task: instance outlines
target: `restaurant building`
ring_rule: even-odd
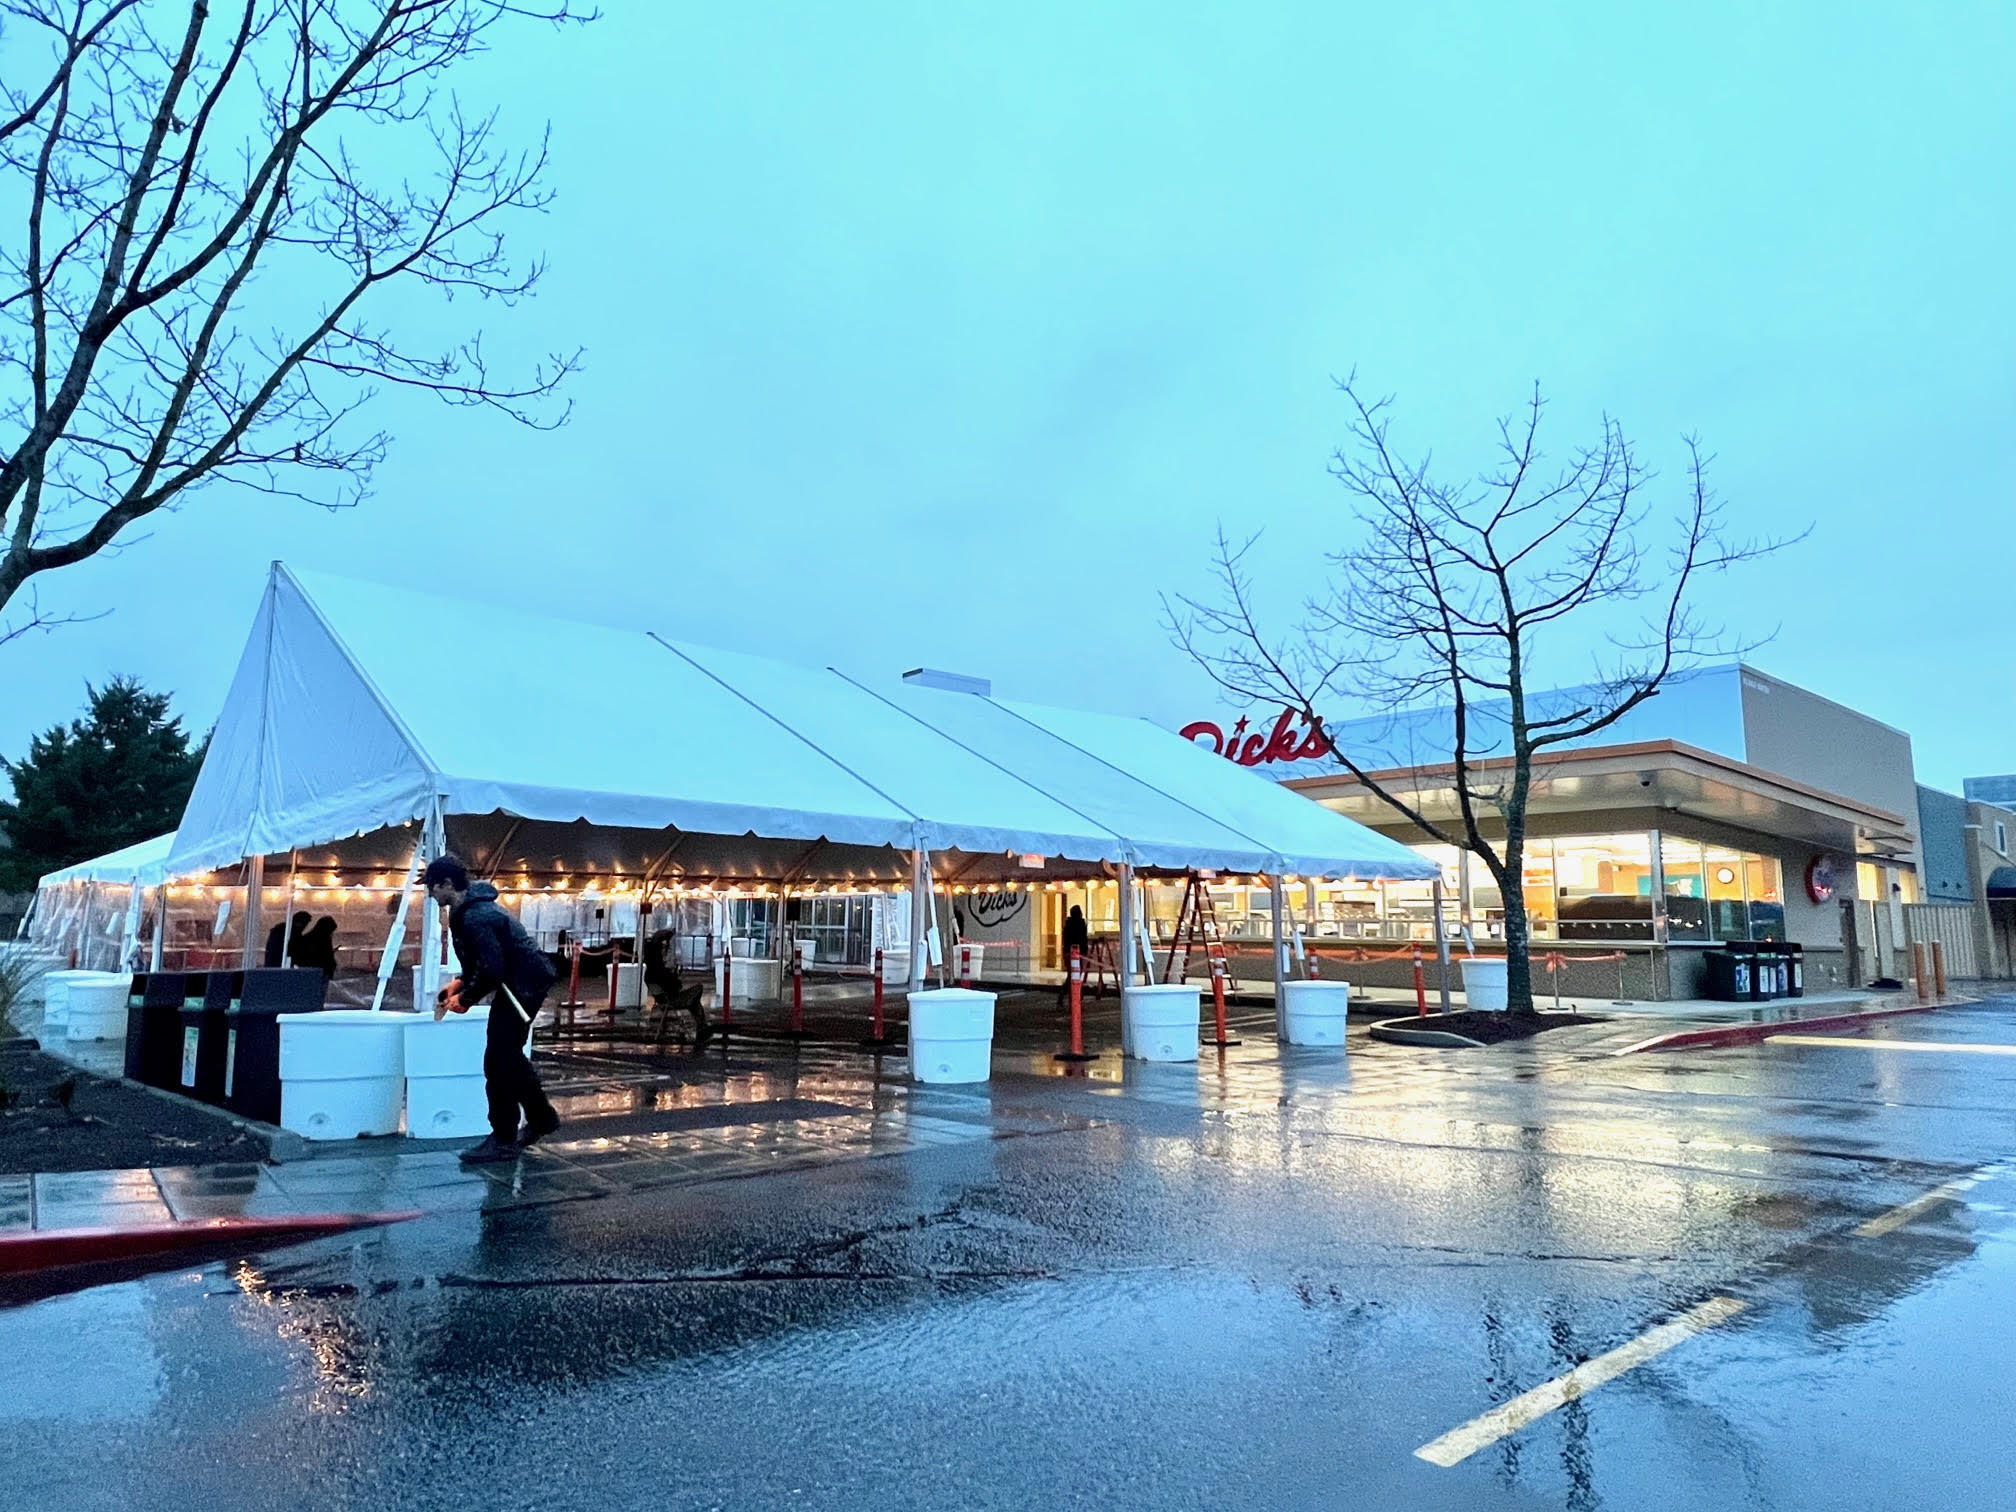
[[[1655,696],[1594,738],[1547,752],[1535,768],[1521,888],[1535,939],[1535,991],[1634,998],[1700,996],[1707,952],[1724,941],[1791,940],[1803,946],[1810,988],[1858,984],[1907,973],[1911,939],[1940,921],[1926,917],[1919,807],[1910,736],[1852,709],[1743,664],[1725,663],[1677,675]],[[1504,898],[1484,863],[1413,824],[1341,767],[1329,742],[1337,741],[1363,770],[1449,834],[1459,825],[1450,712],[1434,708],[1311,731],[1290,712],[1187,725],[1187,736],[1407,845],[1440,864],[1455,948],[1487,953],[1503,936]],[[1342,970],[1372,985],[1403,982],[1410,967],[1390,947],[1435,939],[1430,887],[1344,883],[1291,889],[1305,935],[1319,949],[1344,945]],[[1510,781],[1503,712],[1471,708],[1472,786]],[[1571,688],[1534,696],[1565,707],[1585,691]],[[1485,823],[1486,836],[1502,840],[1502,820]]]

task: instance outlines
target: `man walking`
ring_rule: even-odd
[[[497,889],[483,881],[471,882],[465,864],[450,854],[430,862],[423,879],[430,900],[449,909],[449,925],[456,954],[462,965],[460,1001],[468,1007],[491,997],[483,1062],[492,1135],[460,1157],[467,1164],[502,1162],[517,1158],[522,1148],[552,1133],[561,1124],[524,1052],[532,1024],[557,974],[520,924],[497,903]],[[448,1009],[445,989],[435,1009],[437,1022]],[[522,1107],[525,1127],[519,1132]]]

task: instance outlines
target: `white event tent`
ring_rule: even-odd
[[[74,950],[81,965],[121,968],[130,963],[141,928],[144,897],[149,891],[158,893],[170,876],[168,861],[174,838],[172,834],[147,839],[40,877],[30,914],[23,921],[24,932],[40,946],[66,958]]]
[[[1131,938],[1132,875],[1210,870],[1270,876],[1323,878],[1433,879],[1438,869],[1411,850],[1143,720],[1040,707],[904,683],[879,688],[845,675],[598,626],[308,573],[276,563],[166,867],[176,877],[244,863],[255,901],[262,858],[378,841],[377,864],[450,848],[491,874],[602,858],[658,885],[735,881],[867,883],[929,890],[933,874],[976,882],[1109,876],[1121,880],[1122,938]],[[925,951],[912,949],[912,984],[922,981]],[[913,944],[921,944],[921,910],[913,910]]]

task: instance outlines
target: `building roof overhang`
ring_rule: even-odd
[[[1536,758],[1528,812],[1535,817],[1656,810],[1849,855],[1906,856],[1917,843],[1913,825],[1906,817],[1674,740],[1563,751]],[[1442,763],[1368,773],[1373,783],[1401,797],[1435,824],[1461,823],[1454,764]],[[1289,780],[1286,785],[1361,822],[1391,832],[1410,828],[1385,801],[1349,773]],[[1470,762],[1472,792],[1489,791],[1510,780],[1511,758],[1492,758]]]

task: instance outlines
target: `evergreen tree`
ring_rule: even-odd
[[[100,688],[87,688],[90,703],[85,716],[33,738],[25,759],[0,762],[13,782],[13,801],[0,801],[0,831],[10,844],[0,851],[0,890],[32,889],[38,876],[177,828],[209,740],[194,749],[179,717],[171,716],[169,695],[148,692],[138,681],[121,677]]]

